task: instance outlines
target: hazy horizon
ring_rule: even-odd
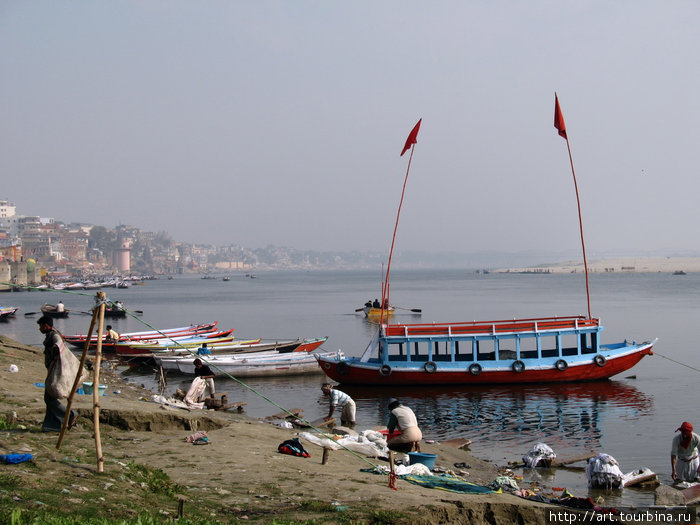
[[[18,213],[107,226],[130,224],[148,231],[166,231],[177,241],[219,245],[288,246],[302,250],[388,252],[409,155],[398,156],[411,129],[422,118],[396,241],[398,251],[580,253],[578,216],[567,147],[553,126],[554,92],[558,93],[570,141],[580,192],[585,238],[589,253],[692,253],[700,247],[695,146],[700,119],[697,22],[700,4],[691,1],[486,3],[391,1],[378,3],[125,1],[117,2],[0,2],[0,69],[0,139],[3,179],[0,198],[16,203]]]

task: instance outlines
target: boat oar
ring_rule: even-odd
[[[364,310],[364,308],[359,308],[354,310],[356,311],[354,312],[360,312]]]
[[[27,312],[23,314],[26,316],[36,315],[39,312]]]
[[[393,307],[396,309],[403,310],[412,312],[417,313],[422,313],[422,309],[416,308],[409,309],[396,306]]]

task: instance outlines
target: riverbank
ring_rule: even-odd
[[[588,261],[589,272],[600,273],[667,273],[676,274],[700,272],[700,258],[696,257],[619,257],[621,258],[593,259]],[[565,261],[533,267],[513,268],[505,268],[493,270],[498,273],[584,273],[583,261]]]
[[[9,516],[14,509],[26,515],[47,513],[53,516],[129,519],[144,514],[170,520],[178,515],[179,508],[185,518],[205,522],[302,522],[315,519],[317,523],[509,523],[544,523],[547,506],[509,494],[459,494],[421,487],[398,479],[396,491],[388,487],[388,477],[361,471],[372,464],[387,465],[380,460],[362,458],[341,450],[331,452],[327,464],[322,464],[322,448],[305,442],[310,459],[278,454],[277,446],[297,433],[232,412],[171,409],[149,401],[151,392],[122,380],[120,376],[103,369],[99,383],[107,384],[107,395],[100,398],[100,433],[104,472],[98,473],[93,426],[93,396],[77,395],[73,407],[79,412],[79,425],[66,434],[60,450],[56,449],[58,435],[39,431],[44,412],[43,389],[33,385],[45,379],[42,350],[0,336],[0,416],[1,454],[30,453],[34,460],[14,465],[0,465],[0,515]],[[489,485],[499,474],[496,466],[473,457],[467,451],[435,443],[423,445],[423,452],[438,454],[437,466],[455,470],[454,463],[464,463],[464,478],[479,485]],[[184,441],[195,430],[207,430],[210,443],[200,447]],[[19,371],[8,371],[13,363]]]

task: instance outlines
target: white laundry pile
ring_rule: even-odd
[[[523,461],[526,467],[535,469],[542,460],[550,460],[557,457],[553,450],[547,445],[543,443],[538,443],[523,457]]]
[[[589,488],[618,488],[622,486],[623,474],[616,460],[612,456],[602,453],[589,460],[586,469],[586,473]]]
[[[334,450],[345,448],[368,457],[372,457],[376,458],[381,457],[386,458],[389,454],[385,437],[381,433],[370,430],[366,430],[355,436],[345,436],[338,439],[332,439],[323,435],[315,434],[308,432],[301,433],[300,437],[314,444]]]

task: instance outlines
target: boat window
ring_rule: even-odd
[[[525,338],[520,338],[520,358],[538,358],[537,349],[537,339],[532,337]]]
[[[477,343],[477,360],[495,360],[495,346],[493,340],[478,340]]]
[[[581,353],[584,354],[597,353],[596,345],[594,341],[595,341],[597,337],[597,333],[590,334],[590,339],[588,339],[586,333],[582,333],[580,336]]]
[[[571,356],[578,355],[578,336],[575,334],[570,334],[561,336],[562,352],[562,356]]]

